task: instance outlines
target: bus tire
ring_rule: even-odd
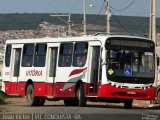
[[[79,106],[79,107],[83,107],[86,106],[86,99],[84,90],[84,86],[85,85],[81,84],[78,91],[77,90],[78,94]]]
[[[39,106],[43,106],[45,102],[45,98],[44,97],[40,97],[42,98],[39,98]]]
[[[127,109],[131,109],[132,107],[133,100],[124,100],[124,108]]]
[[[40,102],[40,99],[39,98],[34,96],[34,88],[32,84],[30,84],[27,86],[26,93],[26,97],[27,105],[30,106],[38,106]]]
[[[65,106],[78,106],[78,99],[76,98],[65,98],[64,101]]]
[[[70,100],[66,98],[62,101],[64,101],[64,105],[66,106],[70,106]]]

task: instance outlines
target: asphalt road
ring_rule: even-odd
[[[36,120],[160,120],[160,107],[146,108],[142,106],[135,106],[134,105],[132,109],[125,109],[123,108],[123,104],[119,104],[99,103],[94,103],[88,102],[86,107],[84,107],[64,106],[63,101],[53,102],[55,101],[47,101],[44,106],[38,107],[30,107],[26,106],[25,99],[23,98],[11,98],[7,100],[5,104],[0,105],[0,120],[8,120],[12,119],[25,120],[31,120],[29,119]]]

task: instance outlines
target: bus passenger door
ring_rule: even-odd
[[[89,67],[90,65],[89,71],[90,69],[90,76],[89,74],[90,78],[90,87],[89,91],[90,95],[96,95],[97,91],[98,84],[99,80],[100,63],[100,46],[92,46],[90,50],[91,50],[90,52],[90,56],[89,61],[90,59],[89,63],[90,63]]]
[[[12,45],[12,51],[11,66],[11,84],[10,82],[11,87],[10,85],[11,90],[11,94],[18,94],[18,86],[19,78],[20,66],[21,56],[21,52],[23,45]]]
[[[57,61],[58,46],[59,45],[55,43],[53,44],[48,44],[49,48],[48,46],[48,56],[47,60],[48,58],[48,62],[47,69],[48,71],[47,74],[48,72],[47,77],[47,96],[49,97],[53,97],[54,95],[54,84],[56,76]]]

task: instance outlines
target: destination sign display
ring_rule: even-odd
[[[110,40],[110,45],[114,45],[123,46],[138,47],[151,48],[152,45],[153,47],[153,44],[147,41],[146,42],[142,41],[138,41],[128,40],[118,40],[112,39],[114,40]]]

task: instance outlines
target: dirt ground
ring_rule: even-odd
[[[25,97],[10,97],[12,98],[7,98],[4,102],[0,104],[0,112],[11,110],[15,108],[20,107],[26,106],[26,101]],[[139,101],[135,100],[133,103],[133,107],[143,108],[147,108],[150,104],[150,101]],[[113,103],[97,102],[87,102],[87,104],[92,105],[98,105],[111,106],[109,107],[115,106],[113,107],[118,106],[122,106],[123,108],[123,104],[121,103],[122,104],[117,103]],[[59,101],[47,101],[46,99],[45,105],[64,105],[63,100]]]

